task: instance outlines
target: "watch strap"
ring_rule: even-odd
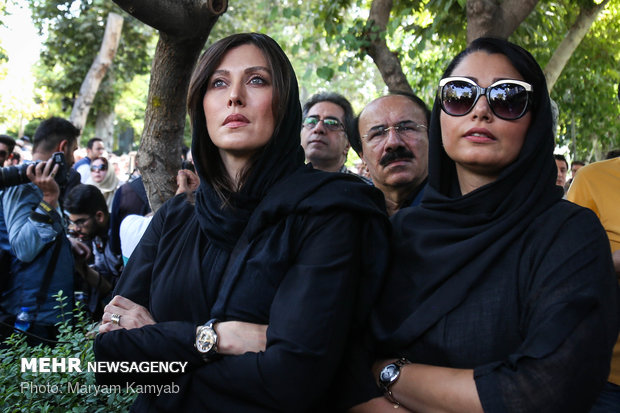
[[[406,365],[412,363],[407,359],[401,356],[401,358],[390,364],[394,365],[398,367],[398,376],[394,380],[389,383],[382,385],[382,389],[384,393],[384,397],[390,402],[394,404],[394,408],[398,408],[400,406],[400,402],[395,399],[391,390],[391,386],[397,381],[400,376],[400,368]]]

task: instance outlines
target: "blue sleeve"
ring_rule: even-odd
[[[10,244],[15,256],[23,262],[31,262],[47,244],[55,240],[58,235],[62,235],[64,230],[63,220],[58,210],[47,212],[38,205],[42,199],[42,192],[33,184],[25,184],[5,189],[2,194],[3,211]],[[33,211],[39,216],[47,218],[44,220],[36,220],[32,218]]]

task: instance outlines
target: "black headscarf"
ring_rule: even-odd
[[[277,125],[269,143],[262,149],[254,160],[251,173],[239,191],[226,194],[228,198],[227,204],[219,197],[214,188],[205,176],[205,165],[201,164],[207,157],[199,155],[205,151],[218,150],[212,145],[208,145],[199,136],[197,128],[207,127],[203,119],[194,119],[192,148],[195,164],[197,173],[201,180],[200,186],[196,193],[196,203],[195,207],[201,229],[208,235],[211,240],[224,249],[231,250],[245,227],[250,216],[258,204],[273,185],[304,165],[304,154],[300,142],[299,130],[301,123],[301,107],[299,101],[297,80],[292,65],[275,41],[265,35],[255,33],[235,35],[241,40],[233,45],[266,43],[275,50],[279,58],[275,63],[284,66],[282,72],[289,75],[287,84],[289,89],[279,95],[285,97],[286,114]]]
[[[502,171],[497,180],[461,196],[455,164],[447,155],[442,144],[439,100],[434,101],[429,136],[429,186],[426,190],[420,208],[412,208],[395,215],[392,220],[395,241],[394,260],[387,291],[408,291],[409,294],[389,294],[390,303],[383,306],[376,325],[378,337],[388,352],[404,348],[464,300],[471,288],[481,281],[497,257],[501,256],[526,229],[534,219],[561,199],[563,190],[555,185],[557,171],[553,156],[554,144],[550,103],[544,75],[534,58],[525,50],[502,39],[481,38],[476,40],[450,64],[443,77],[450,75],[454,67],[469,53],[479,51],[504,54],[533,88],[532,117],[522,148],[516,160]]]

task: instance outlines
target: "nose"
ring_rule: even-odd
[[[387,151],[391,151],[401,146],[403,146],[403,144],[402,140],[400,136],[396,131],[394,127],[389,127],[391,128],[388,128],[385,146],[385,150]]]
[[[479,118],[488,120],[491,116],[492,112],[486,95],[484,95],[479,97],[479,98],[471,112],[474,118],[474,119]]]
[[[232,84],[229,90],[230,92],[228,102],[228,107],[237,106],[244,106],[244,100],[243,89],[240,83],[236,84]]]
[[[321,134],[325,134],[326,132],[324,124],[323,119],[320,119],[314,127],[313,130],[314,133]]]

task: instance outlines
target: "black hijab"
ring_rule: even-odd
[[[209,151],[218,151],[206,132],[206,138],[202,134],[206,129],[206,123],[204,119],[204,112],[199,111],[192,120],[193,126],[192,152],[194,156],[197,173],[201,180],[200,186],[196,193],[195,209],[202,231],[220,247],[230,251],[246,225],[250,216],[258,204],[274,184],[304,165],[304,154],[300,143],[299,130],[301,123],[301,109],[299,101],[297,80],[292,65],[277,43],[268,36],[255,33],[245,33],[231,36],[225,39],[227,50],[246,44],[253,44],[260,48],[270,59],[271,66],[279,65],[278,69],[285,79],[283,91],[277,91],[274,83],[274,97],[277,93],[279,100],[283,100],[279,107],[284,109],[285,115],[281,116],[274,112],[277,124],[270,141],[253,159],[252,170],[239,192],[226,192],[227,202],[223,200],[205,175],[207,159],[215,159],[204,154]],[[276,73],[276,68],[272,68],[272,72]]]
[[[469,290],[482,280],[486,272],[526,229],[534,219],[562,198],[562,190],[555,185],[557,171],[553,156],[554,143],[550,102],[544,75],[536,61],[527,51],[505,40],[486,38],[476,40],[449,65],[443,77],[450,75],[457,64],[468,54],[477,51],[503,54],[533,87],[532,118],[522,148],[516,160],[502,171],[497,180],[465,195],[461,195],[455,164],[447,155],[442,144],[442,134],[439,120],[441,109],[437,98],[433,107],[429,137],[429,182],[420,207],[407,209],[393,217],[394,241],[394,260],[387,289],[390,303],[382,306],[375,327],[384,350],[388,352],[404,348],[431,327],[466,298]],[[396,294],[406,290],[410,294]]]

